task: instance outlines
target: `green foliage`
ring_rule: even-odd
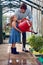
[[[38,51],[41,53],[43,53],[43,47]]]
[[[43,44],[43,40],[42,36],[37,36],[33,35],[28,39],[30,46],[31,44],[32,48],[36,50],[37,51],[38,51],[42,48]]]

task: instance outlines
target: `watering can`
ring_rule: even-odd
[[[31,21],[26,18],[24,18],[21,20],[21,24],[20,22],[18,26],[19,28],[22,32],[31,32],[36,34],[36,32],[35,32],[31,29],[32,25]]]

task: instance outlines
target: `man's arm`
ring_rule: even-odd
[[[32,14],[32,13],[28,8],[28,17],[31,22],[33,21]]]
[[[31,29],[33,32],[33,24],[32,21],[33,23],[32,13],[29,8],[28,13],[28,17],[32,24]]]

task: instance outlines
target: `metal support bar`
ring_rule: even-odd
[[[11,3],[7,4],[9,5],[2,5],[2,8],[7,7],[12,8],[13,7],[17,7],[18,9],[20,5],[14,5]]]
[[[32,4],[37,5],[35,6],[42,7],[40,5],[33,2],[29,0],[26,0]]]
[[[41,10],[41,6],[29,0],[30,1],[25,1],[21,0],[20,2],[24,2],[28,5],[31,6],[36,9],[39,10]],[[7,5],[1,5],[4,7],[9,7],[13,5],[13,7],[20,7],[11,3],[7,4],[9,5],[5,4]],[[10,0],[12,1],[14,0]],[[19,2],[19,1],[18,0],[18,2]],[[28,2],[30,3],[27,3]],[[40,6],[40,9],[39,8]],[[42,6],[42,8],[43,8],[43,7]]]
[[[0,0],[0,4],[1,4],[1,0]]]
[[[0,4],[0,44],[4,43],[3,42],[2,33],[2,6]]]
[[[35,7],[35,6],[28,3],[24,1],[21,1],[28,5],[36,9],[41,11],[42,10],[38,8],[40,7]]]

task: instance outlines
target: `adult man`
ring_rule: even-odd
[[[32,23],[32,18],[31,11],[28,9],[26,4],[24,3],[22,3],[20,7],[17,11],[15,15],[16,15],[19,21],[24,18],[28,17],[28,18]],[[23,49],[22,50],[26,52],[28,52],[25,47],[26,43],[26,32],[24,32],[23,34],[22,32],[22,37],[23,45]]]

